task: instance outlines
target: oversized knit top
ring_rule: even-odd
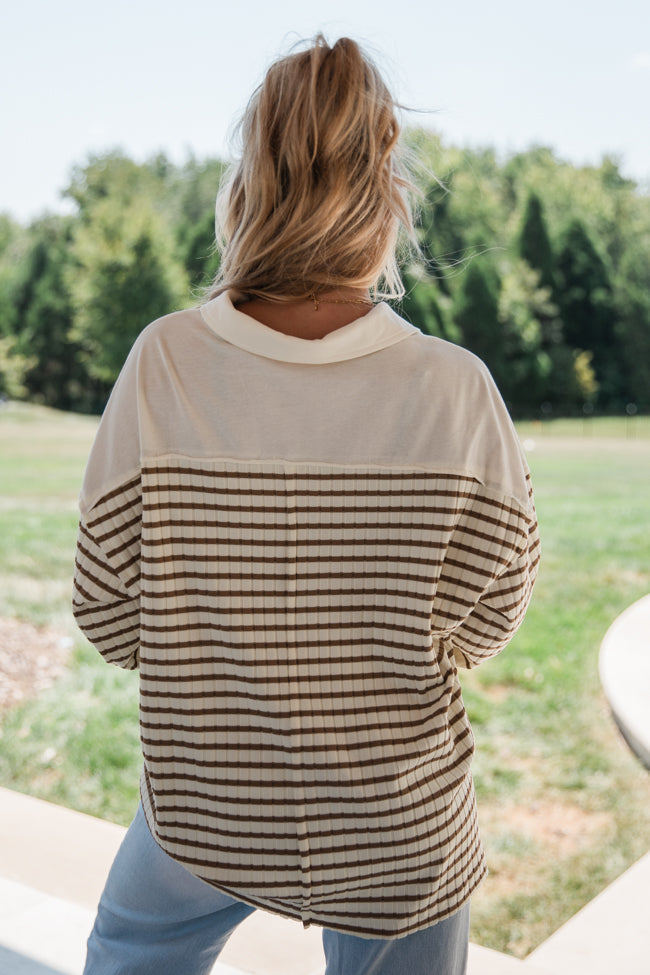
[[[318,341],[286,336],[244,315],[225,293],[200,308],[168,315],[148,326],[137,339],[102,417],[83,483],[74,600],[76,621],[108,662],[140,671],[140,721],[144,763],[140,791],[148,826],[160,847],[201,879],[246,902],[302,921],[368,937],[400,937],[449,916],[467,900],[485,873],[471,773],[473,738],[461,696],[457,669],[477,665],[504,648],[525,615],[538,560],[538,538],[526,464],[509,416],[485,366],[466,350],[421,333],[383,304]]]

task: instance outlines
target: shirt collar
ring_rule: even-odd
[[[263,325],[233,306],[230,294],[224,292],[201,307],[201,315],[212,331],[228,342],[254,354],[287,362],[318,364],[330,363],[364,356],[388,347],[418,333],[418,329],[401,318],[385,303],[377,304],[365,315],[351,323],[332,332],[321,339],[305,339],[287,335]]]

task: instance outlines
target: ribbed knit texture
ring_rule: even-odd
[[[246,901],[309,922],[369,937],[399,937],[452,914],[466,901],[485,873],[470,768],[474,742],[462,701],[457,667],[475,665],[503,648],[523,618],[539,557],[533,506],[483,482],[472,472],[411,466],[303,461],[276,456],[254,460],[148,449],[139,426],[140,470],[116,471],[109,488],[82,502],[74,604],[78,624],[109,662],[141,671],[142,802],[151,831],[162,848],[202,879]],[[120,413],[114,396],[105,427]],[[530,490],[522,462],[523,492]]]

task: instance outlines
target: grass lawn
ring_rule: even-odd
[[[534,480],[543,547],[542,568],[527,620],[511,645],[500,657],[464,677],[464,694],[478,743],[475,767],[479,808],[492,873],[473,902],[473,939],[523,957],[650,847],[650,774],[632,757],[613,723],[600,687],[597,666],[599,644],[610,622],[630,603],[650,592],[650,424],[645,417],[627,421],[558,422],[544,427],[520,426]]]
[[[650,847],[650,776],[630,754],[611,719],[599,685],[597,666],[598,647],[608,625],[626,606],[650,591],[650,417],[616,420],[557,421],[520,426],[528,450],[542,532],[543,564],[531,609],[523,628],[502,656],[463,676],[464,695],[478,741],[475,768],[480,817],[491,874],[473,901],[472,940],[523,957]],[[75,630],[68,607],[76,527],[76,498],[96,420],[13,404],[0,409],[0,614],[56,627],[75,641],[68,671],[50,689],[6,713],[0,728],[0,784],[126,824],[136,806],[140,760],[137,720],[137,676],[107,666]]]

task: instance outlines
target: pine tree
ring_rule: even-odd
[[[536,193],[530,192],[517,242],[517,249],[520,257],[524,259],[531,267],[539,272],[539,285],[550,289],[550,294],[554,295],[555,288],[554,271],[554,258],[545,220],[541,201]]]
[[[498,385],[502,384],[505,379],[503,332],[498,312],[498,283],[494,279],[495,275],[489,267],[482,268],[483,262],[478,259],[472,261],[463,276],[462,284],[456,298],[453,317],[462,337],[462,345],[474,353],[486,363]]]
[[[72,233],[72,219],[52,216],[35,222],[29,229],[32,245],[26,256],[20,277],[15,288],[15,353],[24,356],[29,364],[23,376],[24,393],[30,400],[60,409],[90,411],[99,409],[105,400],[106,389],[100,387],[89,375],[82,361],[80,347],[68,338],[73,316],[66,278],[71,262],[70,248]]]
[[[616,317],[610,280],[606,266],[596,249],[584,225],[580,220],[574,219],[567,228],[557,264],[558,296],[565,340],[572,349],[591,352],[593,369],[599,386],[598,405],[604,408],[621,407],[624,396],[620,343],[616,328]]]
[[[144,197],[128,209],[116,208],[111,199],[99,200],[88,209],[85,222],[77,226],[73,247],[76,264],[68,279],[74,310],[74,322],[69,337],[82,346],[89,374],[105,383],[114,382],[138,334],[149,322],[174,310],[181,305],[187,292],[187,282],[184,270],[174,255],[174,244],[167,227]]]

